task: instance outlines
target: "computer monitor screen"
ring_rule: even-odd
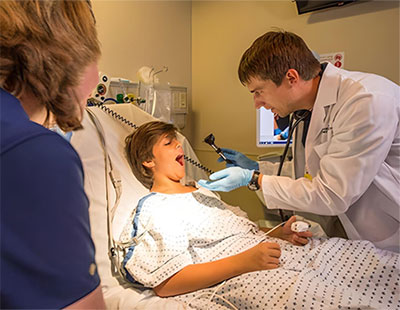
[[[257,146],[260,147],[282,146],[286,145],[289,126],[289,116],[282,118],[274,118],[274,114],[269,110],[263,108],[257,109]]]

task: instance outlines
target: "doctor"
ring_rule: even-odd
[[[285,209],[339,217],[349,239],[367,239],[380,248],[400,252],[399,216],[400,212],[400,87],[385,78],[372,74],[341,70],[330,64],[320,65],[301,38],[291,32],[268,32],[257,39],[243,55],[238,70],[240,80],[253,95],[256,109],[263,107],[282,117],[297,111],[310,115],[309,120],[296,130],[294,146],[296,179],[280,176],[266,175],[258,171],[259,165],[242,154],[232,150],[225,150],[225,155],[237,166],[227,168],[210,175],[210,181],[200,180],[198,184],[214,191],[228,191],[247,185],[252,189],[262,189],[266,204],[269,209]]]

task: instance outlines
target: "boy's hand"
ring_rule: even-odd
[[[279,259],[281,252],[279,244],[267,242],[263,242],[241,253],[243,255],[241,258],[241,263],[245,264],[248,273],[249,272],[263,270],[278,268],[279,266]]]
[[[312,237],[312,233],[310,231],[300,232],[293,232],[291,229],[291,225],[296,221],[296,217],[292,216],[285,224],[281,229],[277,229],[277,233],[275,236],[282,239],[286,240],[292,243],[292,244],[302,246],[308,243],[309,239],[307,238]]]

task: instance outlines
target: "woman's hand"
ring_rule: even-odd
[[[277,229],[270,234],[271,237],[276,237],[290,242],[295,245],[302,246],[306,245],[309,240],[307,238],[312,237],[312,233],[310,231],[300,232],[295,232],[291,230],[291,225],[296,221],[296,217],[292,216],[285,224],[284,226]]]

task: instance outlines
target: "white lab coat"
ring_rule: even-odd
[[[325,215],[338,215],[349,238],[370,240],[378,247],[400,252],[400,233],[399,229],[400,205],[400,92],[399,86],[377,75],[341,70],[328,63],[321,80],[308,131],[305,149],[305,164],[307,171],[312,177],[312,182],[304,177],[295,180],[288,177],[264,176],[262,180],[263,195],[268,208],[301,211]]]

